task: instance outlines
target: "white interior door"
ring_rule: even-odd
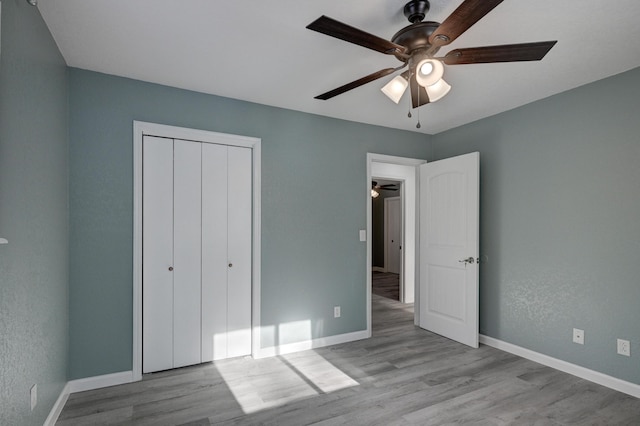
[[[476,152],[419,166],[420,184],[420,327],[473,347],[478,347],[478,290],[479,218],[479,153]]]
[[[401,263],[402,226],[401,219],[401,202],[400,197],[392,197],[384,199],[385,207],[385,233],[386,263],[385,268],[388,272],[398,274],[400,273]]]

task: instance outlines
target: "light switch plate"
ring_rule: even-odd
[[[366,230],[359,230],[359,238],[361,242],[365,242],[366,240]]]

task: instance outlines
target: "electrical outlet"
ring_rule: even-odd
[[[341,307],[339,306],[335,306],[334,309],[334,318],[339,318],[341,315]]]
[[[621,355],[628,356],[630,356],[630,341],[622,339],[617,339],[617,353]]]
[[[31,387],[30,392],[30,403],[31,411],[33,411],[37,404],[37,384],[35,384]]]
[[[584,330],[573,328],[573,342],[579,344],[584,345]]]

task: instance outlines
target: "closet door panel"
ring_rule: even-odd
[[[174,140],[174,229],[174,341],[174,367],[178,367],[200,363],[201,359],[201,204],[201,144],[196,142]]]
[[[143,345],[143,373],[173,368],[173,274],[169,269],[173,264],[173,141],[169,139],[145,136],[143,140]]]
[[[202,296],[202,362],[227,358],[227,267],[227,146],[222,145],[203,143],[202,148]]]
[[[228,147],[228,262],[234,266],[228,268],[228,332],[227,336],[228,348],[228,358],[251,354],[251,305],[252,255],[251,251],[252,233],[252,150],[248,148],[234,147]]]

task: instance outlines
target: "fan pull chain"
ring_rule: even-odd
[[[417,96],[418,100],[417,115],[418,120],[417,121],[416,128],[421,128],[420,119],[420,109],[419,109],[421,104],[420,103],[420,88],[418,88]]]

